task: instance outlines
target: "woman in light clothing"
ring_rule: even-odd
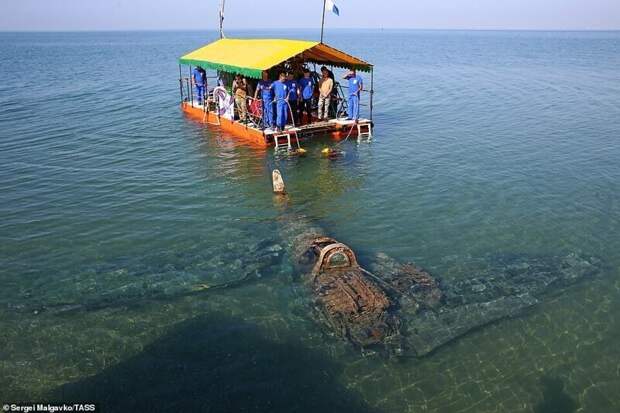
[[[240,75],[236,75],[235,79],[232,85],[232,91],[236,102],[239,118],[241,121],[246,122],[247,120],[247,103],[246,101],[248,93],[248,85],[246,79]]]
[[[319,120],[327,120],[329,116],[330,98],[334,84],[333,79],[329,75],[329,71],[324,65],[321,69],[322,77],[319,83],[318,116]]]

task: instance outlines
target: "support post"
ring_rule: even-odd
[[[192,106],[193,108],[193,96],[192,77],[192,68],[190,64],[189,68],[189,72],[188,85],[190,100]]]
[[[187,94],[187,98],[189,102],[190,96],[190,83],[188,78],[188,81],[186,82]]]
[[[183,93],[183,89],[182,72],[182,68],[180,63],[179,66],[179,79],[180,93],[180,97],[181,105],[183,102],[183,97],[184,99]]]
[[[325,20],[326,1],[327,0],[323,0],[323,4],[322,19],[321,28],[320,43],[323,43],[324,22]]]
[[[370,113],[369,118],[370,116],[370,120],[372,123],[373,115],[373,100],[374,90],[373,86],[374,76],[374,67],[371,67],[371,78],[370,97]]]

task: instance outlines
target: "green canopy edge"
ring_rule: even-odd
[[[245,68],[236,66],[230,65],[199,60],[189,59],[185,59],[181,58],[178,63],[187,65],[200,66],[206,69],[207,68],[231,73],[235,73],[241,74],[248,77],[259,79],[262,77],[262,70],[258,69]]]
[[[206,69],[212,69],[237,74],[237,73],[252,78],[261,79],[263,70],[257,69],[246,68],[230,65],[199,60],[179,58],[179,63],[187,65],[200,66]],[[370,72],[370,67],[359,65],[335,65],[329,62],[316,62],[308,60],[308,62],[330,65],[335,67],[344,68],[352,67],[359,71]]]

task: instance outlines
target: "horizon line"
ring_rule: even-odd
[[[335,27],[328,30],[358,30],[381,31],[395,31],[399,30],[414,31],[461,31],[504,32],[516,31],[525,32],[619,32],[620,28],[432,28],[410,27],[391,27],[387,28],[379,27]],[[96,29],[0,29],[0,33],[73,33],[96,32],[213,32],[217,33],[219,29],[187,28],[158,28],[114,29],[98,28]],[[257,27],[253,28],[233,28],[224,29],[227,31],[283,31],[287,30],[302,31],[320,30],[319,28],[311,27],[287,27],[274,29],[270,28]]]

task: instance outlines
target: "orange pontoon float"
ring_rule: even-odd
[[[260,147],[275,146],[276,150],[286,148],[290,150],[299,147],[299,141],[314,136],[330,136],[338,140],[351,136],[361,139],[372,137],[373,79],[373,65],[320,42],[278,39],[233,39],[223,38],[185,55],[179,59],[179,79],[182,110],[190,116],[208,125],[213,125],[231,133],[235,137]],[[259,102],[248,96],[248,114],[245,119],[239,119],[239,112],[234,98],[230,93],[230,84],[234,75],[239,74],[251,81],[261,78],[263,72],[267,72],[273,80],[279,72],[293,73],[299,76],[303,67],[310,69],[313,64],[313,76],[318,76],[315,65],[354,69],[370,73],[370,90],[362,90],[368,97],[367,103],[361,105],[367,108],[368,118],[361,118],[356,121],[346,119],[346,104],[345,87],[335,80],[336,93],[333,98],[336,102],[332,107],[330,119],[318,121],[314,115],[303,125],[288,124],[282,132],[263,127]],[[209,91],[201,102],[194,94],[192,83],[192,68],[197,66],[217,72],[217,76],[208,77],[208,79],[217,79],[217,86]],[[183,77],[182,65],[189,66],[189,76]],[[292,117],[289,111],[289,122]]]

